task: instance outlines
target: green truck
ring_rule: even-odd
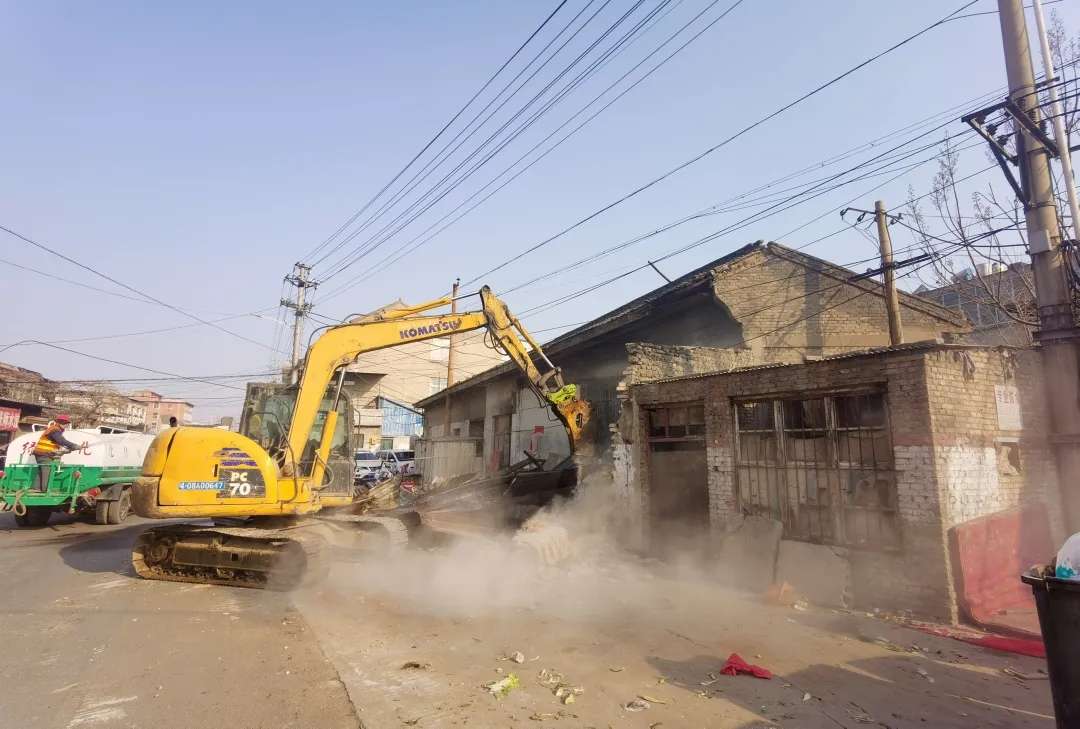
[[[68,453],[47,467],[48,471],[43,480],[41,469],[33,455],[33,448],[43,431],[24,433],[9,444],[3,469],[0,473],[0,511],[12,511],[17,525],[21,527],[38,527],[46,525],[54,512],[92,513],[97,524],[120,524],[131,511],[130,487],[139,475],[146,452],[155,436],[105,427],[65,431],[68,440],[85,445],[81,450]]]

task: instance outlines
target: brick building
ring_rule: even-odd
[[[777,244],[756,242],[693,271],[545,344],[545,351],[593,405],[595,449],[612,461],[625,457],[625,445],[610,435],[620,413],[619,389],[629,382],[764,363],[801,362],[805,356],[825,356],[887,344],[886,312],[880,283],[855,277],[855,272]],[[524,457],[524,451],[537,452],[550,464],[558,463],[569,453],[564,431],[528,388],[512,364],[491,368],[417,403],[424,411],[424,479],[446,478],[471,473],[492,473]],[[909,339],[933,338],[966,331],[969,327],[962,314],[916,296],[900,293],[902,319]]]
[[[176,417],[180,425],[190,424],[192,420],[192,414],[193,404],[182,400],[165,397],[160,394],[150,390],[140,390],[130,394],[131,399],[145,406],[145,426],[146,432],[154,433],[168,426],[171,417]]]
[[[987,598],[959,577],[974,568],[1000,586],[1018,585],[1016,557],[1034,537],[1060,543],[1063,533],[1040,359],[1037,351],[925,342],[828,357],[800,364],[749,366],[725,372],[689,375],[633,384],[619,429],[629,451],[616,468],[615,491],[633,532],[647,550],[697,548],[717,563],[740,558],[726,546],[749,517],[758,516],[782,525],[774,575],[825,603],[910,610],[917,614],[956,621],[968,599],[975,610]],[[956,548],[980,518],[1009,518],[1020,529],[991,535],[995,552],[982,552],[979,565],[963,564]],[[687,353],[670,356],[678,368]],[[997,565],[991,554],[1005,555]]]

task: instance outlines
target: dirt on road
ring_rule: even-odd
[[[804,610],[768,605],[756,597],[723,589],[693,569],[589,556],[566,569],[528,568],[498,550],[413,551],[335,568],[320,590],[296,595],[296,602],[336,666],[366,727],[624,727],[628,729],[724,728],[951,727],[1053,727],[1048,681],[1038,678],[1043,660],[991,652],[956,641],[934,637],[858,612],[813,608]],[[731,653],[772,670],[774,679],[720,675],[720,668]],[[520,685],[499,698],[483,687],[513,674]],[[554,693],[553,674],[570,687],[583,689],[568,705]],[[1033,678],[1025,680],[1005,674],[1006,666]]]

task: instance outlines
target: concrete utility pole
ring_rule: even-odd
[[[452,333],[448,338],[447,369],[446,385],[447,391],[454,383],[454,351],[455,337]],[[451,418],[451,397],[448,391],[445,397],[445,436],[450,436]],[[451,314],[457,313],[457,300],[460,283],[460,279],[456,279],[452,287]]]
[[[1058,148],[1060,161],[1070,209],[1073,240],[1080,240],[1080,203],[1078,203],[1076,187],[1072,164],[1069,137],[1065,129],[1063,111],[1060,103],[1056,84],[1051,83],[1048,88],[1051,114],[1053,120],[1054,138]],[[1045,77],[1048,81],[1054,78],[1055,71],[1043,14],[1041,0],[1033,0],[1032,6],[1038,33]]]
[[[1080,366],[1077,359],[1077,331],[1073,324],[1071,296],[1064,273],[1060,233],[1049,165],[1049,153],[1044,143],[1017,124],[1016,152],[1024,196],[1026,225],[1034,275],[1040,327],[1037,337],[1041,347],[1051,418],[1052,436],[1063,503],[1065,525],[1069,534],[1080,529],[1080,489],[1075,481],[1080,471]],[[1041,120],[1025,16],[1021,0],[998,0],[999,14],[1010,97],[1036,125]]]
[[[879,240],[881,265],[884,277],[885,294],[890,340],[890,345],[897,345],[903,343],[903,329],[900,313],[898,293],[895,282],[895,273],[891,240],[888,228],[888,219],[883,201],[879,200],[875,202],[875,215]]]
[[[304,320],[312,308],[311,304],[306,303],[306,289],[317,287],[318,283],[310,280],[311,267],[299,262],[294,265],[293,273],[286,276],[284,280],[297,288],[296,300],[281,299],[281,305],[294,310],[294,318],[289,379],[292,383],[297,381],[301,356],[301,349]]]

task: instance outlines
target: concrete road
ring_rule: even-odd
[[[132,537],[148,523],[134,518],[119,527],[103,527],[59,517],[44,530],[16,530],[9,514],[0,517],[0,729],[149,727],[215,729],[440,727],[688,727],[836,729],[872,725],[894,729],[1053,726],[1044,661],[994,652],[913,631],[859,612],[769,606],[752,596],[727,592],[702,573],[674,574],[665,566],[596,560],[538,573],[490,548],[412,550],[335,565],[326,583],[291,594],[139,580],[127,565]],[[732,651],[775,672],[771,681],[717,674]],[[544,677],[551,674],[584,692],[571,704],[561,703]],[[520,683],[503,698],[492,697],[482,686],[514,674]],[[507,659],[520,650],[522,664]]]
[[[354,729],[360,724],[341,682],[303,618],[292,608],[287,594],[146,581],[135,577],[128,566],[133,536],[150,523],[132,516],[120,526],[99,526],[56,515],[44,529],[17,529],[9,513],[0,516],[0,723],[4,729],[61,729],[129,727],[257,729],[299,728]]]

